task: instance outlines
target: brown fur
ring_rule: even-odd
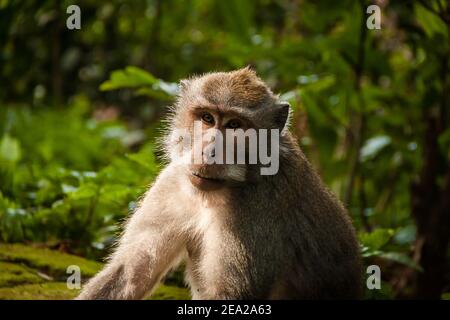
[[[194,298],[201,299],[326,299],[359,298],[362,288],[359,249],[351,222],[343,206],[325,187],[288,131],[284,128],[281,138],[279,173],[270,177],[258,175],[259,165],[248,165],[244,168],[233,165],[202,167],[200,172],[226,179],[223,186],[207,191],[195,187],[190,181],[189,166],[172,161],[162,172],[144,198],[140,207],[127,223],[123,237],[105,269],[85,286],[78,299],[138,299],[151,291],[169,269],[182,261],[186,261],[186,276]],[[255,128],[267,128],[280,127],[278,119],[286,120],[285,108],[277,102],[277,98],[252,70],[247,68],[228,73],[214,73],[184,81],[172,121],[172,128],[189,127],[196,107],[208,108],[217,115],[218,123],[230,113],[239,114],[251,119]],[[245,171],[245,181],[233,181],[232,173]],[[178,146],[169,135],[166,144],[168,152]]]

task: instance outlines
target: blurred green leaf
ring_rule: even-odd
[[[106,91],[127,88],[135,89],[135,93],[139,95],[144,95],[163,100],[166,100],[176,95],[178,91],[178,85],[175,83],[170,83],[154,77],[153,75],[146,71],[137,67],[129,66],[122,70],[117,70],[112,73],[109,80],[103,82],[100,86],[100,91]]]
[[[404,254],[403,253],[395,252],[384,252],[380,254],[379,253],[379,257],[399,263],[405,265],[414,269],[421,272],[423,271],[422,267],[421,267],[410,258]]]
[[[0,141],[0,163],[2,160],[8,162],[15,163],[19,161],[21,157],[21,151],[20,142],[16,139],[12,137],[7,134],[5,134]]]
[[[361,233],[359,234],[359,238],[362,244],[372,250],[376,250],[380,249],[386,244],[387,244],[394,234],[394,230],[392,229],[386,229],[380,228],[370,233],[364,232],[366,233]]]
[[[70,199],[75,200],[88,199],[93,197],[97,195],[98,191],[98,186],[92,183],[84,183],[86,184],[82,184],[79,188],[77,188],[73,191],[68,192]]]
[[[132,88],[144,86],[151,86],[159,81],[154,76],[142,69],[133,66],[129,66],[122,70],[117,70],[112,73],[109,80],[103,82],[100,86],[100,90],[104,91],[113,90],[124,88]]]
[[[377,136],[367,140],[361,150],[361,155],[360,153],[361,161],[366,161],[370,159],[372,159],[384,148],[391,143],[391,138],[388,136]]]
[[[420,3],[416,3],[414,6],[416,16],[419,23],[424,29],[428,36],[431,37],[436,33],[442,33],[446,34],[447,29],[443,21],[435,14],[431,12],[425,8]],[[429,5],[433,6],[433,2],[430,0]]]

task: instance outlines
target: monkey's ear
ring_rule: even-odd
[[[290,110],[290,104],[287,102],[283,101],[275,104],[273,113],[276,126],[281,130],[283,130],[286,125],[288,121]]]

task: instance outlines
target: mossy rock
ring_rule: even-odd
[[[43,277],[39,276],[38,271],[22,265],[0,261],[0,287],[7,287],[14,286],[22,284],[29,284],[40,283],[45,281]]]
[[[47,283],[19,285],[14,287],[4,288],[0,288],[0,300],[69,300],[74,298],[78,295],[79,291],[75,289],[73,290],[68,289],[65,282],[45,282]]]
[[[66,271],[68,266],[73,265],[80,266],[82,277],[91,277],[97,273],[102,268],[102,264],[97,262],[88,260],[83,258],[68,254],[43,248],[37,248],[20,244],[0,244],[0,260],[11,262],[20,262],[30,267],[38,269],[55,277],[63,277],[67,275]]]

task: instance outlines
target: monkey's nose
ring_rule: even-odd
[[[216,151],[214,146],[207,146],[203,151],[203,156],[206,162],[209,163],[216,155]]]

